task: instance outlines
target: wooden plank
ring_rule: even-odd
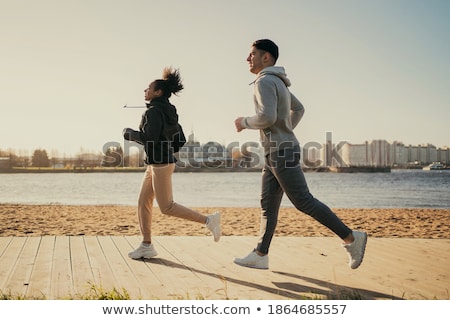
[[[30,278],[34,265],[41,238],[39,237],[26,237],[24,244],[13,270],[10,275],[7,283],[5,287],[21,297],[25,295],[28,287]]]
[[[190,278],[195,277],[198,282],[198,277],[185,265],[170,252],[165,247],[163,243],[160,239],[160,237],[153,237],[153,241],[158,254],[159,255],[154,258],[146,260],[145,262],[163,285],[168,293],[166,297],[160,296],[164,292],[156,292],[153,294],[161,299],[186,299],[194,294],[189,289],[192,284]],[[165,240],[167,237],[163,237]]]
[[[193,299],[221,299],[225,298],[226,294],[224,278],[220,273],[216,271],[215,267],[222,265],[209,256],[210,250],[221,250],[223,246],[213,242],[209,237],[180,237],[162,236],[154,239],[158,241],[158,245],[171,254],[171,260],[173,265],[178,265],[188,269],[191,272],[182,272],[177,276],[177,280],[184,280],[183,288],[179,283],[179,290],[184,291],[183,295],[187,295]],[[200,242],[196,246],[196,240]]]
[[[246,268],[236,265],[233,261],[235,257],[243,257],[250,253],[256,245],[259,237],[251,236],[244,237],[223,237],[220,241],[219,248],[214,250],[210,249],[204,249],[209,258],[214,264],[209,263],[204,265],[208,266],[208,270],[217,270],[217,272],[222,278],[222,293],[229,299],[257,299],[270,296],[274,299],[280,299],[277,295],[273,294],[274,289],[269,277],[267,270],[259,270]]]
[[[446,294],[449,299],[450,295],[449,291],[450,285],[450,277],[441,271],[446,268],[450,272],[450,240],[446,239],[433,240],[429,239],[424,239],[420,240],[418,246],[416,243],[418,242],[411,239],[405,239],[403,252],[404,264],[410,267],[404,275],[407,280],[408,278],[408,287],[417,292],[417,298],[420,298],[420,291],[429,292],[434,291],[440,293],[439,296],[443,296]],[[447,246],[448,250],[440,250],[432,245],[437,242],[443,243],[443,246]],[[408,246],[410,248],[415,246],[417,254],[410,255],[406,254]],[[417,281],[412,281],[411,278],[414,274],[418,274]],[[433,264],[430,265],[429,261],[433,261]],[[422,270],[427,270],[427,272],[423,272]]]
[[[85,246],[84,237],[80,236],[70,236],[70,246],[71,266],[72,270],[73,282],[74,291],[75,295],[85,295],[89,290],[94,281],[94,277],[90,263],[88,253]]]
[[[139,297],[142,291],[140,287],[143,285],[135,276],[126,263],[125,264],[124,258],[116,246],[114,242],[110,236],[106,237],[99,237],[99,241],[103,251],[107,259],[111,269],[118,283],[118,287],[116,288],[119,292],[123,289],[127,290],[131,297]]]
[[[242,267],[233,263],[236,249],[248,244],[249,240],[253,245],[256,237],[224,237],[219,243],[209,242],[203,237],[186,237],[185,242],[197,251],[202,253],[196,257],[203,266],[203,271],[215,275],[208,284],[218,294],[222,294],[221,298],[234,299],[257,299],[263,297],[269,297],[278,299],[283,296],[294,298],[292,294],[275,287],[272,282],[274,277],[266,270],[260,270]],[[220,280],[219,284],[216,280]]]
[[[41,238],[41,239],[39,248],[37,254],[32,274],[30,276],[28,289],[25,295],[30,298],[43,299],[49,299],[51,292],[50,290],[51,286],[51,278],[53,263],[54,248],[55,244],[56,236],[45,236]]]
[[[117,281],[113,273],[106,257],[103,251],[99,241],[100,237],[94,236],[84,236],[87,254],[88,254],[93,277],[93,285],[97,286],[106,290],[111,290],[114,288],[118,288],[120,284]]]
[[[410,239],[386,238],[384,239],[370,239],[366,253],[364,264],[358,270],[371,275],[382,269],[383,273],[376,278],[374,276],[370,286],[384,293],[386,287],[391,287],[390,293],[391,297],[410,299],[448,299],[450,285],[450,240],[446,239]],[[348,281],[344,276],[344,271],[339,279],[340,282],[345,283]],[[385,266],[394,263],[395,268],[386,268]],[[428,255],[429,259],[424,259],[424,253]],[[385,248],[393,248],[388,250]]]
[[[295,239],[289,239],[285,244],[274,239],[269,258],[269,270],[260,270],[238,266],[232,262],[238,250],[244,253],[237,256],[242,257],[247,255],[256,244],[258,238],[252,237],[225,237],[220,242],[219,250],[203,249],[215,263],[203,262],[205,266],[209,266],[211,270],[217,270],[218,273],[223,276],[226,283],[225,289],[229,298],[250,299],[303,299],[309,297],[298,290],[299,286],[295,283],[293,283],[295,290],[291,290],[292,286],[284,286],[283,283],[288,279],[281,273],[287,270],[295,272],[302,260],[296,254],[299,248],[303,245],[301,241],[295,243]],[[190,238],[189,242],[195,247],[195,240]],[[303,261],[308,261],[309,251]],[[245,251],[241,248],[250,248]],[[342,253],[345,258],[345,252]]]
[[[2,257],[3,253],[9,245],[13,238],[14,237],[8,236],[10,237],[0,237],[0,258]]]
[[[71,265],[70,248],[70,237],[66,236],[57,236],[55,242],[53,260],[53,265],[51,277],[51,284],[50,295],[49,299],[65,299],[73,297],[74,292],[73,285],[73,281]]]
[[[147,266],[161,285],[157,285],[156,287],[151,287],[151,296],[148,298],[155,299],[163,299],[186,298],[189,286],[184,279],[186,278],[185,274],[187,274],[191,277],[194,276],[191,270],[182,264],[175,262],[177,261],[170,252],[164,249],[164,247],[159,245],[158,240],[159,237],[154,237],[154,243],[155,247],[158,252],[158,256],[154,258],[146,260],[138,260],[134,263],[141,263]],[[127,237],[132,248],[136,248],[139,244],[141,240],[137,237]],[[162,284],[163,289],[160,288]]]
[[[331,273],[336,266],[339,267],[348,268],[347,264],[348,260],[345,250],[342,248],[340,239],[336,237],[322,237],[318,238],[312,237],[275,237],[272,242],[272,247],[270,253],[270,267],[274,270],[294,270],[303,272],[307,272],[312,266],[319,265],[325,265],[329,267]]]
[[[5,249],[1,257],[0,264],[0,289],[2,293],[9,294],[16,294],[18,293],[11,290],[7,288],[7,284],[12,273],[15,268],[24,245],[26,241],[26,237],[13,237],[9,244]]]
[[[128,252],[134,250],[134,247],[130,244],[135,242],[135,239],[129,239],[133,237],[114,236],[112,239],[123,258],[128,267],[133,274],[135,278],[139,280],[140,284],[139,290],[140,291],[138,299],[155,299],[162,296],[167,296],[168,293],[164,285],[153,272],[146,262],[140,260],[136,260],[128,258]],[[156,296],[155,293],[159,293]]]
[[[214,269],[209,265],[205,266],[202,262],[202,256],[206,256],[207,260],[209,259],[207,253],[211,250],[217,250],[217,243],[215,243],[208,237],[198,237],[198,241],[204,244],[198,248],[190,242],[197,237],[186,237],[158,236],[153,238],[155,247],[159,253],[157,257],[145,261],[149,266],[156,276],[164,285],[167,289],[169,293],[164,297],[159,293],[158,298],[182,298],[200,299],[204,298],[211,299],[224,299],[224,294],[222,277],[217,273],[209,271]],[[139,245],[140,239],[136,237],[128,237],[133,248]],[[216,264],[213,258],[210,262]],[[211,249],[205,247],[211,245]]]
[[[190,276],[191,284],[187,281],[187,288],[192,288],[196,290],[200,287],[202,288],[201,295],[209,299],[232,299],[236,298],[245,299],[255,299],[258,294],[265,297],[280,298],[279,294],[280,290],[272,285],[271,280],[273,278],[267,276],[268,271],[245,268],[233,264],[233,260],[236,249],[242,246],[250,246],[250,243],[254,244],[255,237],[223,237],[219,243],[214,243],[207,237],[176,237],[164,236],[155,238],[166,250],[172,252],[173,256],[193,272],[197,278]],[[205,282],[200,284],[202,278]],[[292,297],[290,293],[285,295]]]
[[[270,269],[274,275],[273,283],[279,288],[296,295],[296,299],[320,298],[318,297],[327,298],[338,297],[345,291],[353,291],[350,289],[336,285],[336,269],[342,268],[349,271],[347,256],[341,245],[341,240],[336,237],[275,237],[272,242],[271,250],[269,255],[270,263]]]

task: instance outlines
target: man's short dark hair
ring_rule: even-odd
[[[254,47],[260,50],[266,51],[267,52],[271,54],[275,61],[276,62],[278,58],[279,54],[279,50],[277,45],[272,41],[268,39],[259,39],[261,40],[257,40],[251,45]]]

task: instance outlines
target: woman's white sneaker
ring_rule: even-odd
[[[133,251],[128,253],[129,257],[136,260],[144,258],[145,259],[149,259],[156,256],[158,254],[157,253],[153,245],[154,244],[145,245],[147,244],[141,243],[138,248],[137,248]]]
[[[220,217],[220,213],[218,212],[215,213],[211,215],[208,215],[206,225],[207,229],[211,231],[214,237],[214,241],[217,242],[218,242],[221,236],[221,230]]]

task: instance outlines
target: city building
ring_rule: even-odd
[[[445,164],[450,164],[450,150],[448,147],[438,148],[431,144],[426,144],[415,146],[411,145],[407,146],[400,142],[395,141],[391,144],[384,140],[374,140],[370,142],[367,141],[363,144],[357,144],[345,143],[341,149],[341,156],[343,163],[349,166],[377,166],[406,167],[412,165],[427,165],[437,161]]]

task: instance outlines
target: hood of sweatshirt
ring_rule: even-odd
[[[167,123],[171,125],[176,124],[178,121],[178,116],[177,111],[175,106],[171,104],[167,98],[161,97],[160,97],[152,99],[147,105],[147,108],[156,108],[162,112],[164,113]]]
[[[289,87],[291,84],[290,80],[287,77],[284,67],[278,66],[270,66],[272,67],[267,67],[260,71],[257,76],[258,78],[264,75],[274,75],[278,77],[285,83],[286,87]]]

